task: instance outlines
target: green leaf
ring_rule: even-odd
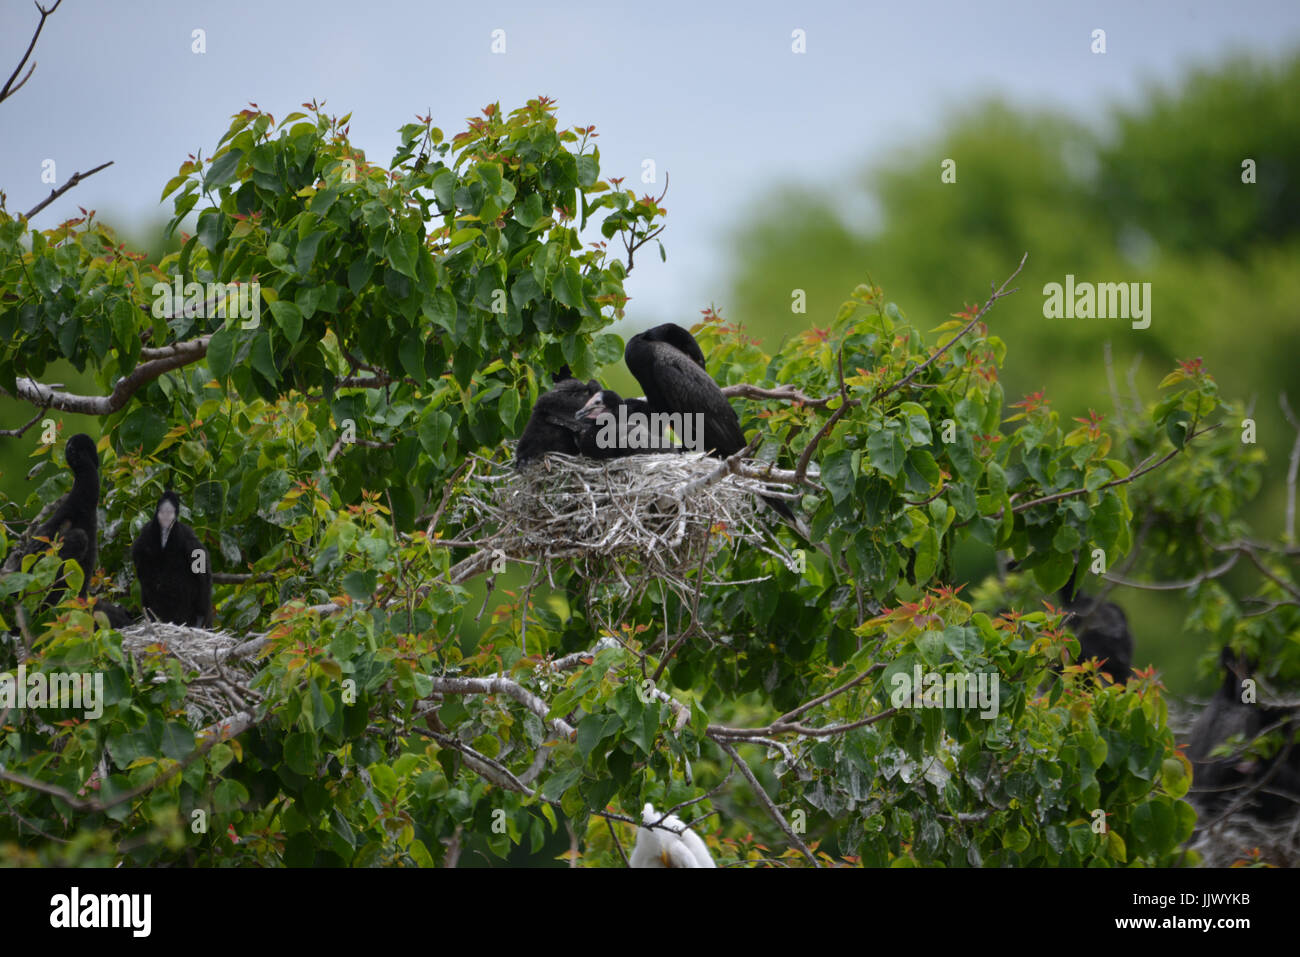
[[[430,408],[421,417],[418,428],[418,435],[420,443],[430,455],[440,455],[444,452],[452,422],[452,417],[442,410]]]
[[[578,157],[576,162],[578,185],[584,188],[589,188],[595,184],[599,175],[599,160],[594,154],[585,154]]]
[[[204,190],[210,190],[228,184],[234,177],[239,162],[242,158],[244,151],[232,147],[215,159],[208,168],[204,177]]]
[[[543,208],[542,197],[537,193],[532,193],[521,203],[516,204],[514,208],[514,219],[527,229],[532,230],[537,223],[543,219]]]
[[[419,381],[423,381],[425,377],[424,364],[425,345],[424,340],[418,331],[412,330],[403,337],[399,346],[399,356],[402,367],[406,374]]]
[[[897,476],[903,465],[906,455],[906,451],[897,432],[890,429],[881,429],[871,434],[867,443],[870,464],[884,474],[893,479]]]
[[[1064,586],[1075,566],[1075,560],[1073,555],[1054,552],[1033,568],[1033,574],[1037,583],[1042,590],[1049,593],[1054,593]]]
[[[822,463],[821,480],[831,494],[833,501],[837,504],[853,493],[856,480],[852,466],[852,452],[840,451],[828,456]]]
[[[118,427],[118,438],[124,448],[128,450],[140,449],[146,454],[153,452],[161,442],[168,430],[168,423],[159,413],[148,407],[138,407],[131,411]]]
[[[414,245],[414,237],[400,230],[395,230],[389,236],[385,244],[385,254],[392,268],[399,273],[412,279],[417,279]]]
[[[555,298],[563,304],[572,308],[580,308],[582,301],[582,280],[576,266],[570,264],[555,278],[552,291]]]
[[[377,583],[377,573],[372,568],[363,571],[357,570],[352,571],[345,575],[342,583],[345,593],[354,600],[361,601],[368,600],[374,593]]]
[[[236,330],[223,328],[213,333],[210,340],[206,357],[208,366],[214,377],[219,380],[225,380],[232,366],[236,342]]]
[[[1177,410],[1171,414],[1165,423],[1166,433],[1175,448],[1183,449],[1191,426],[1192,417],[1190,413],[1185,410]]]
[[[916,547],[916,560],[914,568],[915,581],[917,585],[925,584],[933,576],[940,553],[940,541],[938,535],[933,527],[927,527]]]
[[[349,267],[347,278],[349,290],[355,295],[359,295],[365,286],[369,283],[375,263],[363,256],[354,260]]]
[[[270,305],[271,311],[276,323],[290,344],[295,344],[298,340],[302,331],[303,320],[301,311],[296,304],[283,300],[275,300]]]
[[[252,341],[249,360],[251,366],[265,377],[268,382],[273,384],[279,380],[279,372],[275,365],[274,356],[269,330],[264,328],[257,333]]]
[[[310,233],[299,241],[295,253],[295,266],[298,273],[304,275],[310,272],[315,259],[317,248],[326,235],[324,229]]]

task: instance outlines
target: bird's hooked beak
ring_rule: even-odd
[[[579,411],[575,414],[575,418],[579,420],[594,420],[607,411],[603,403],[602,394],[598,392],[589,399]]]

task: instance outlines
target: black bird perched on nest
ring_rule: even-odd
[[[625,363],[643,389],[651,411],[667,414],[702,415],[703,432],[694,436],[695,448],[719,458],[726,458],[744,448],[746,443],[737,414],[706,369],[702,352],[689,331],[673,323],[666,323],[631,337],[625,348]]]
[[[645,393],[650,408],[653,412],[682,415],[683,431],[693,439],[689,446],[724,460],[747,446],[737,413],[706,369],[704,356],[697,342],[688,330],[674,323],[664,323],[632,337],[625,347],[625,362]],[[793,525],[806,539],[811,535],[784,500],[772,497],[763,497],[764,502]],[[686,415],[701,415],[702,429],[692,429],[686,422]]]
[[[1217,811],[1241,799],[1240,808],[1260,821],[1272,822],[1296,813],[1300,808],[1300,725],[1295,708],[1272,707],[1257,703],[1253,698],[1243,701],[1246,680],[1254,674],[1252,664],[1225,646],[1219,655],[1224,674],[1222,685],[1199,716],[1191,732],[1186,756],[1193,762],[1193,794],[1205,811]],[[1283,751],[1267,758],[1249,752],[1250,743],[1263,732],[1271,728],[1280,729],[1285,742]],[[1234,736],[1240,736],[1241,746],[1234,754],[1211,758],[1211,751]]]
[[[582,381],[571,378],[561,378],[548,391],[539,397],[516,450],[515,468],[526,467],[547,452],[558,452],[573,455],[581,454],[578,443],[580,434],[588,426],[578,419],[578,413],[590,398],[602,390],[597,380]]]
[[[40,539],[52,541],[57,537],[60,541],[59,559],[75,561],[84,573],[79,595],[85,597],[97,560],[97,509],[100,493],[99,456],[94,440],[87,434],[79,433],[69,438],[65,447],[65,461],[74,476],[73,488],[57,503],[52,516],[31,532],[26,542],[18,547],[5,563],[5,571],[16,570],[24,556],[43,550],[46,546]],[[42,607],[48,607],[58,602],[66,589],[65,579],[61,575],[51,587]]]
[[[167,490],[161,498],[151,519],[132,545],[132,557],[141,588],[141,597],[146,613],[161,621],[188,626],[209,627],[212,623],[212,582],[207,553],[191,528],[179,521],[180,499],[174,491]]]

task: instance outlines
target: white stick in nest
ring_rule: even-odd
[[[161,622],[146,622],[120,630],[123,649],[138,663],[143,663],[156,647],[165,654],[178,660],[186,671],[193,673],[187,680],[186,698],[188,715],[196,727],[245,711],[252,711],[262,697],[249,686],[256,673],[256,666],[230,653],[245,640],[229,633]],[[151,678],[155,681],[167,681],[166,675],[160,669]]]
[[[782,561],[790,561],[787,549],[758,516],[758,498],[798,498],[785,474],[772,474],[768,465],[735,458],[722,461],[696,453],[644,455],[600,461],[550,452],[539,466],[519,472],[504,462],[480,458],[473,473],[461,483],[459,498],[449,511],[454,521],[475,531],[455,536],[455,540],[515,560],[535,560],[543,565],[548,582],[554,580],[550,564],[577,560],[588,579],[615,578],[628,585],[621,572],[621,560],[633,559],[647,576],[661,578],[683,594],[691,590],[688,578],[703,557],[712,558],[724,548],[754,547]],[[611,560],[618,576],[602,574],[599,564]]]

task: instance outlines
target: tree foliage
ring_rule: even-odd
[[[1042,395],[1008,404],[1000,379],[1008,346],[986,321],[1007,288],[935,328],[913,322],[871,284],[775,355],[713,315],[696,330],[716,379],[782,391],[786,399],[746,399],[742,420],[766,459],[806,477],[802,507],[818,544],[795,569],[749,548],[699,568],[693,597],[652,585],[639,599],[560,574],[552,588],[510,592],[480,627],[465,580],[454,499],[470,454],[490,454],[521,430],[540,384],[563,363],[584,377],[621,357],[622,339],[602,330],[620,314],[632,253],[657,235],[663,208],[602,178],[592,128],[560,129],[545,98],[505,114],[494,104],[449,142],[428,118],[402,128],[390,166],[372,165],[347,142],[347,123],[311,106],[278,122],[255,107],[239,112],[211,158],[188,160],[163,192],[198,223],[178,253],[153,267],[117,245],[108,229],[87,219],[42,231],[0,212],[0,389],[69,411],[87,400],[37,382],[57,357],[91,370],[120,406],[103,411],[103,593],[129,600],[128,544],[164,486],[176,486],[215,562],[220,626],[251,638],[260,655],[255,704],[221,728],[196,729],[183,708],[194,676],[160,651],[137,661],[79,598],[43,614],[39,599],[59,568],[53,549],[4,580],[6,628],[32,623],[3,653],[32,672],[103,672],[104,714],[12,712],[0,718],[0,851],[8,861],[159,864],[428,865],[452,862],[467,848],[495,859],[554,852],[567,823],[583,864],[617,864],[646,802],[690,816],[722,861],[951,865],[1171,863],[1196,821],[1157,677],[1148,671],[1126,689],[1097,685],[1087,667],[1050,671],[1078,649],[1051,603],[1003,616],[976,610],[953,578],[952,552],[965,545],[1014,553],[1044,595],[1064,584],[1079,552],[1115,563],[1132,549],[1139,491],[1158,481],[1164,551],[1175,551],[1177,523],[1226,517],[1251,492],[1250,461],[1216,465],[1233,413],[1200,363],[1180,365],[1145,419],[1109,432],[1096,416],[1066,425]],[[900,678],[917,674],[997,678],[996,708],[911,706],[897,697]],[[257,282],[264,308],[258,321],[198,309],[209,284]],[[55,498],[67,485],[46,443],[35,447],[37,490],[9,520]],[[156,283],[206,284],[174,314],[155,315]],[[581,239],[586,224],[624,242],[628,263]],[[1234,473],[1225,491],[1212,483],[1214,468]]]

